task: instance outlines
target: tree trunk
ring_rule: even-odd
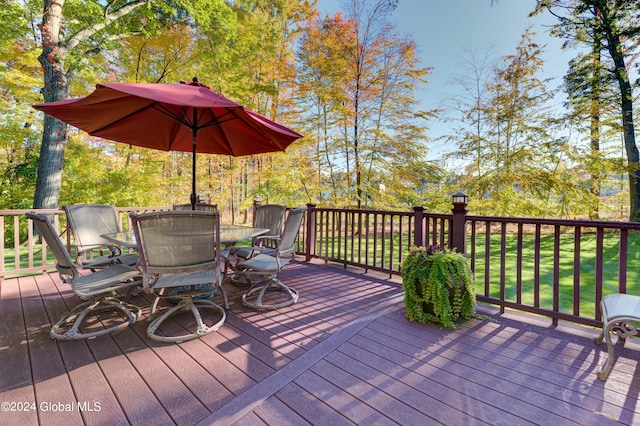
[[[602,75],[601,70],[602,68],[600,54],[602,45],[599,34],[595,32],[592,49],[593,59],[593,74],[591,84],[590,132],[591,148],[592,158],[600,158],[600,135],[601,129],[600,118],[602,101],[601,96]],[[589,219],[594,220],[599,220],[600,178],[599,173],[592,171],[590,179],[590,192],[592,196],[589,205]]]
[[[633,94],[624,57],[623,43],[617,29],[616,23],[609,20],[611,14],[606,2],[598,1],[596,6],[599,10],[604,33],[607,39],[607,46],[614,63],[614,73],[620,89],[620,102],[622,117],[622,123],[624,143],[627,156],[630,199],[629,221],[640,221],[640,158],[635,139],[633,116]]]
[[[64,151],[66,143],[68,125],[53,117],[45,115],[43,134],[33,206],[35,208],[58,208],[62,178]],[[64,0],[44,0],[44,7],[43,20],[40,28],[42,36],[42,52],[38,59],[43,68],[44,82],[43,93],[45,102],[50,102],[66,99],[68,95],[68,80],[64,70],[64,56],[60,49],[59,36]]]
[[[359,107],[360,85],[360,81],[361,75],[359,71],[360,67],[359,60],[357,66],[358,71],[356,77],[356,86],[354,100],[354,139],[353,143],[354,149],[354,159],[355,181],[356,203],[357,208],[360,209],[362,205],[361,171],[360,167],[359,152],[358,150],[359,146],[359,136],[358,132],[359,118]]]
[[[627,156],[630,199],[630,206],[629,221],[640,221],[640,155],[636,144],[633,117],[633,105],[632,90],[622,52],[621,42],[618,40],[617,47],[612,48],[611,43],[609,48],[613,57],[615,65],[615,74],[620,88],[621,96],[620,100],[622,115],[622,123],[624,143]]]
[[[101,19],[79,31],[69,35],[68,40],[62,40],[60,32],[62,24],[63,11],[65,0],[43,0],[43,13],[42,22],[39,26],[42,39],[42,52],[38,59],[42,66],[44,79],[43,95],[45,103],[67,99],[69,92],[69,85],[73,75],[71,70],[65,71],[65,59],[70,51],[74,50],[84,41],[105,28],[112,22],[132,13],[136,8],[149,4],[150,0],[133,0],[119,6],[112,10],[113,2],[106,2],[101,13]],[[45,115],[41,149],[33,204],[33,208],[58,208],[62,178],[63,165],[68,125],[55,118]]]

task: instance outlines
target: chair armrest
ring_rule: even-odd
[[[83,256],[95,250],[103,250],[108,249],[111,257],[120,255],[122,254],[120,246],[108,244],[103,245],[99,245],[91,246],[82,250],[77,250],[78,256],[83,255]],[[72,243],[73,248],[78,246]]]
[[[102,268],[110,264],[116,263],[116,258],[123,254],[118,246],[106,245],[101,246],[96,246],[79,251],[76,252],[75,263],[79,266],[84,269]],[[98,257],[91,258],[93,250],[99,250],[102,252],[109,250],[108,254],[102,255],[102,254]]]
[[[262,236],[258,236],[253,239],[253,243],[252,245],[256,246],[263,247],[266,245],[268,247],[276,247],[280,240],[280,236],[272,235],[260,235]]]
[[[278,249],[273,256],[279,259],[285,258],[288,259],[295,257],[295,248],[292,247],[291,249],[285,250]]]

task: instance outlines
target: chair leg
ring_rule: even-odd
[[[179,343],[191,340],[215,331],[226,321],[226,314],[224,309],[212,301],[207,299],[193,299],[189,297],[185,297],[175,306],[171,308],[162,315],[151,322],[147,329],[147,336],[153,341],[165,343]],[[195,333],[173,336],[161,335],[157,333],[159,326],[167,319],[184,311],[191,312],[195,319],[197,327]],[[220,314],[221,318],[211,326],[206,325],[202,319],[199,309],[210,309]]]
[[[155,297],[150,308],[148,319],[151,321],[154,319],[154,316],[160,301],[165,289],[161,289],[157,295]]]
[[[231,268],[232,273],[229,278],[232,284],[242,287],[251,287],[251,280],[242,272],[244,271],[237,269],[235,266]]]
[[[50,331],[51,338],[62,341],[92,339],[107,334],[118,332],[135,323],[141,316],[141,309],[137,306],[124,302],[116,297],[110,296],[97,299],[94,299],[81,303],[75,307],[52,327]],[[127,318],[113,326],[91,332],[82,333],[79,329],[88,315],[101,312],[120,312]],[[71,325],[66,331],[61,331]]]
[[[243,305],[251,308],[263,310],[273,310],[292,305],[297,302],[299,295],[295,289],[285,285],[281,281],[274,277],[269,279],[261,285],[252,285],[249,290],[242,295],[242,301]],[[287,295],[287,299],[283,301],[274,303],[264,303],[263,298],[268,291],[284,291]],[[257,296],[253,297],[257,292]]]
[[[229,309],[228,297],[226,291],[222,282],[221,282],[217,284],[217,286],[220,290],[223,296],[224,306],[225,309]]]
[[[614,362],[614,348],[611,337],[611,329],[610,324],[605,325],[607,326],[603,326],[602,330],[598,336],[594,340],[596,344],[600,344],[604,336],[607,347],[607,359],[602,369],[597,374],[599,379],[603,381],[606,380],[613,366]]]
[[[603,335],[607,346],[607,359],[602,369],[597,373],[600,380],[606,380],[615,362],[614,346],[611,335],[616,334],[619,342],[624,345],[627,337],[638,335],[638,329],[636,325],[638,318],[624,317],[626,318],[618,318],[614,321],[605,323],[600,334],[594,339],[595,343],[598,344],[602,343]]]

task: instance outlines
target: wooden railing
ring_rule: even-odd
[[[451,214],[426,213],[422,207],[415,207],[413,212],[324,208],[309,203],[298,241],[298,253],[306,258],[386,273],[399,276],[402,262],[413,245],[436,245],[454,247],[468,256],[475,275],[478,300],[500,306],[534,313],[550,317],[555,325],[560,319],[595,326],[601,325],[599,302],[603,295],[613,292],[640,292],[640,248],[640,223],[475,216],[467,215],[465,206],[455,205]],[[24,214],[28,210],[0,210],[0,278],[51,270],[55,264],[37,251],[33,234]],[[71,248],[63,210],[41,210],[40,212],[52,215],[54,224]],[[118,208],[124,230],[129,228],[129,212],[165,210],[169,207],[146,207],[142,208]]]
[[[306,245],[303,251],[307,259],[316,258],[330,262],[398,275],[404,258],[411,247],[421,245],[438,245],[456,249],[466,254],[476,277],[477,300],[497,305],[502,309],[511,308],[547,316],[556,324],[561,319],[596,327],[601,324],[600,300],[604,294],[616,292],[640,294],[640,223],[526,218],[510,218],[467,215],[466,206],[454,205],[451,214],[434,214],[425,212],[422,207],[415,207],[413,212],[397,212],[319,208],[309,204],[305,230]]]
[[[27,210],[0,210],[0,282],[4,278],[46,271],[55,269],[55,263],[52,258],[42,246],[37,242],[33,232],[33,228],[24,214],[31,211],[48,215],[52,223],[67,246],[68,250],[72,253],[71,236],[67,231],[65,212],[60,209],[42,209],[36,210],[31,209]],[[116,208],[124,231],[130,229],[131,221],[129,217],[129,212],[143,212],[167,210],[171,207],[148,207]]]
[[[551,317],[555,325],[561,319],[594,326],[600,326],[601,315],[599,302],[604,294],[619,292],[640,294],[640,223],[523,218],[509,218],[478,216],[466,216],[466,230],[468,234],[468,248],[467,253],[476,276],[476,288],[478,300],[496,304],[503,308],[513,308]]]
[[[307,259],[315,258],[335,263],[388,273],[392,275],[400,274],[401,264],[407,252],[412,246],[423,245],[439,245],[444,246],[449,244],[448,236],[451,223],[452,215],[440,214],[425,214],[421,207],[416,207],[414,212],[395,212],[391,211],[319,208],[310,203],[302,240],[306,243],[300,253],[305,255]]]

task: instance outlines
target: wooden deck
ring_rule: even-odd
[[[491,306],[480,306],[478,311],[494,319],[472,319],[454,331],[408,322],[403,313],[400,281],[331,266],[298,262],[282,273],[281,278],[301,292],[298,304],[272,312],[254,312],[243,307],[239,301],[240,290],[227,285],[231,303],[226,323],[215,333],[179,345],[156,344],[145,338],[146,319],[120,333],[89,341],[57,343],[48,337],[49,328],[77,299],[54,273],[6,280],[0,284],[0,425],[146,424],[294,425],[387,424],[420,425],[532,424],[569,425],[640,424],[639,379],[640,345],[633,341],[618,349],[619,357],[607,383],[597,379],[596,372],[605,360],[605,346],[592,343],[595,330],[571,325],[551,326],[547,320],[511,312],[500,316]],[[139,295],[133,300],[148,312],[148,299]]]

